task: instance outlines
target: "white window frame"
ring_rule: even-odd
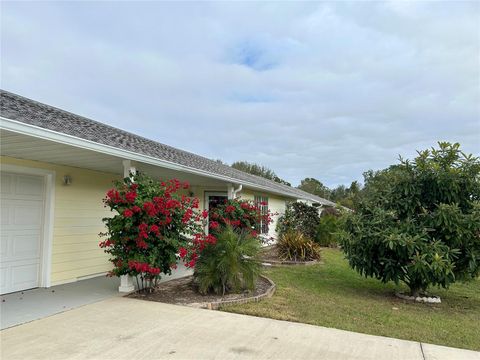
[[[269,197],[265,195],[254,195],[254,204],[258,207],[260,207],[261,214],[262,216],[268,214],[269,206]],[[262,218],[259,225],[259,234],[262,235],[268,235],[269,233],[269,224],[264,222]],[[259,204],[266,201],[267,205],[261,205]]]

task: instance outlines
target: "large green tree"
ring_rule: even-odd
[[[326,186],[320,181],[314,178],[306,178],[302,180],[300,184],[297,188],[309,193],[316,195],[323,198],[330,198],[330,193],[331,193],[330,189]]]
[[[230,166],[236,169],[250,174],[259,176],[285,185],[291,186],[291,184],[277,176],[274,171],[262,165],[251,163],[244,161],[236,161]]]
[[[430,286],[440,286],[446,288],[455,281],[474,279],[480,274],[480,163],[479,158],[462,153],[459,144],[439,143],[439,148],[418,152],[418,156],[412,161],[400,159],[400,163],[381,171],[365,173],[365,185],[356,211],[348,215],[341,239],[342,247],[352,268],[367,277],[373,277],[385,282],[392,281],[396,283],[403,282],[409,286],[412,295],[416,296]]]

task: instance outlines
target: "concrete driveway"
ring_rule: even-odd
[[[480,353],[402,340],[368,335],[309,325],[185,307],[116,297],[1,331],[1,359],[212,359],[364,359],[461,360],[480,359]]]

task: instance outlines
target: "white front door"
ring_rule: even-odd
[[[44,219],[45,197],[45,185],[44,178],[40,176],[27,175],[1,172],[1,191],[0,200],[1,204],[0,241],[0,293],[3,294],[37,287],[39,286]]]

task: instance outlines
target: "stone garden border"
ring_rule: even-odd
[[[395,295],[400,298],[405,300],[418,302],[423,303],[429,303],[436,304],[441,303],[441,298],[437,296],[418,296],[416,297],[407,295],[403,293],[396,292]]]
[[[278,260],[261,260],[263,266],[271,267],[282,266],[309,266],[319,264],[323,264],[325,263],[321,260],[306,261],[302,262],[298,261]]]
[[[227,305],[238,304],[242,304],[252,302],[257,302],[261,300],[266,298],[270,298],[274,293],[276,289],[276,284],[272,280],[265,276],[261,275],[259,276],[266,280],[270,283],[270,287],[262,294],[255,296],[244,298],[228,300],[213,302],[207,302],[196,304],[199,308],[202,308],[212,310],[218,310],[220,306]]]

